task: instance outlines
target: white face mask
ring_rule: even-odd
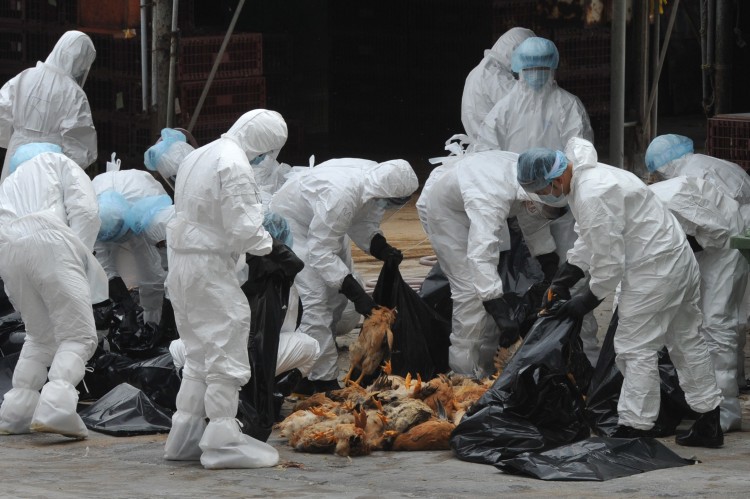
[[[568,205],[567,195],[561,193],[558,197],[551,194],[546,195],[538,195],[539,199],[545,204],[553,207],[560,208],[564,207]]]

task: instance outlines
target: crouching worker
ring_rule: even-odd
[[[569,296],[569,288],[589,270],[591,275],[589,286],[562,305],[557,315],[581,317],[592,310],[621,283],[618,309],[620,318],[614,341],[617,365],[624,378],[618,405],[619,426],[613,436],[627,438],[657,436],[654,426],[660,407],[660,385],[657,361],[658,352],[665,344],[675,367],[689,407],[701,414],[688,433],[676,436],[679,445],[714,447],[723,445],[719,406],[722,399],[707,346],[698,329],[701,323],[699,269],[683,230],[668,209],[641,180],[628,171],[599,163],[592,143],[574,137],[567,144],[565,153],[539,148],[528,150],[518,158],[518,181],[527,192],[537,194],[544,203],[566,200],[574,216],[579,237],[548,291],[547,296]]]
[[[12,380],[13,387],[5,396],[0,412],[0,434],[13,434],[36,432],[56,433],[83,440],[89,434],[77,411],[78,394],[75,388],[84,376],[86,363],[96,350],[97,338],[91,305],[107,298],[107,281],[105,273],[94,257],[92,251],[99,227],[96,196],[88,176],[76,163],[62,154],[59,146],[47,143],[32,143],[19,146],[9,163],[11,173],[0,187],[0,273],[10,300],[25,322],[27,333]]]
[[[250,162],[262,154],[273,153],[282,148],[287,138],[287,128],[282,116],[275,112],[259,109],[246,113],[219,139],[190,153],[180,165],[175,187],[175,215],[166,228],[169,268],[166,284],[172,301],[179,335],[186,345],[186,357],[181,386],[176,399],[177,412],[173,415],[171,428],[165,447],[165,458],[175,460],[200,460],[205,469],[273,467],[278,461],[278,453],[273,447],[242,433],[236,418],[240,387],[247,383],[251,375],[247,346],[250,327],[250,309],[235,272],[237,261],[246,254],[265,255],[272,253],[273,239],[263,227],[263,213]]]

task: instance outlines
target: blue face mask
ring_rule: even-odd
[[[261,164],[264,160],[266,158],[266,154],[264,153],[251,160],[250,163],[253,166],[257,166]]]
[[[536,91],[538,91],[542,89],[550,78],[550,69],[527,69],[523,71],[523,80],[527,83],[529,87]]]

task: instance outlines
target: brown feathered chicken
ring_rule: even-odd
[[[371,454],[372,449],[366,434],[366,430],[368,419],[367,412],[361,409],[353,414],[354,420],[354,424],[341,424],[336,426],[334,430],[334,436],[336,440],[335,454],[342,456],[359,456]]]
[[[499,377],[522,344],[524,339],[519,338],[514,344],[507,348],[499,347],[498,348],[494,356],[495,377]]]
[[[416,451],[439,450],[449,450],[450,446],[449,442],[451,433],[455,427],[453,423],[449,421],[441,419],[431,419],[409,429],[408,431],[397,436],[394,441],[391,450],[396,451]]]
[[[355,383],[359,384],[365,376],[374,374],[383,360],[389,358],[393,344],[393,334],[391,329],[396,317],[396,310],[385,307],[379,307],[374,309],[371,315],[364,322],[357,340],[350,347],[350,368],[344,379],[345,383],[349,381],[355,369],[359,370],[360,374]]]

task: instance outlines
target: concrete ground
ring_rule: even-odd
[[[162,459],[166,434],[119,438],[91,432],[88,440],[74,441],[53,435],[41,434],[0,437],[0,497],[67,498],[93,497],[122,498],[161,497],[201,498],[210,497],[352,497],[360,498],[413,497],[445,498],[478,496],[495,497],[511,494],[522,497],[749,497],[750,490],[750,437],[745,431],[727,434],[723,449],[693,449],[676,446],[671,439],[659,439],[680,456],[700,459],[700,464],[601,482],[549,482],[506,475],[490,466],[467,463],[456,459],[450,451],[420,452],[377,452],[370,456],[353,458],[295,452],[274,432],[268,442],[280,451],[281,463],[272,469],[206,471],[196,462],[169,462]],[[382,226],[389,242],[404,250],[406,258],[402,266],[404,276],[415,278],[424,277],[429,269],[419,264],[419,258],[432,253],[420,228],[414,209],[410,206],[390,216]],[[380,266],[364,254],[355,250],[355,264],[366,279],[376,278]],[[611,316],[611,300],[607,300],[596,310],[602,336]],[[750,402],[744,394],[745,413],[744,426],[750,430]],[[338,340],[343,348],[356,337],[356,330]],[[340,361],[342,376],[348,366],[346,349],[342,349]]]

